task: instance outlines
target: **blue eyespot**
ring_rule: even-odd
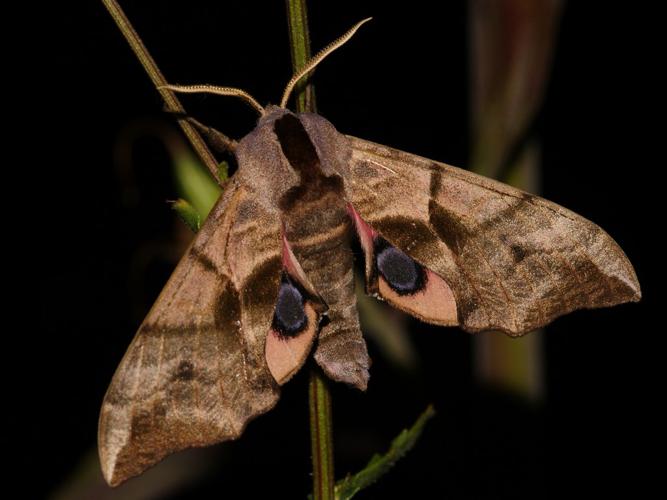
[[[426,283],[426,276],[423,267],[407,255],[395,247],[391,246],[387,241],[382,238],[376,238],[374,246],[375,252],[376,267],[378,271],[390,287],[400,295],[408,295],[413,294],[423,289]]]
[[[306,328],[308,321],[305,310],[305,301],[302,293],[286,274],[282,278],[275,309],[272,327],[280,334],[287,337],[294,336],[301,332]]]

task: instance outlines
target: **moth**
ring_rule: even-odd
[[[257,127],[237,143],[234,153],[239,167],[144,320],[116,372],[103,401],[99,424],[99,452],[105,479],[115,486],[178,450],[238,438],[250,420],[274,407],[281,387],[301,368],[310,353],[329,378],[365,390],[369,377],[369,358],[359,324],[354,291],[352,238],[358,238],[363,254],[367,292],[426,322],[476,332],[495,329],[517,337],[575,309],[604,307],[640,299],[640,288],[633,267],[617,243],[594,223],[549,201],[461,169],[338,132],[324,117],[310,113],[294,113],[285,108],[293,87],[325,57],[351,37],[363,21],[312,59],[288,84],[280,106],[262,107],[242,90],[207,86],[170,87],[178,91],[201,91],[240,96],[261,112]]]

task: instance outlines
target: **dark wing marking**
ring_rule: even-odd
[[[377,233],[417,261],[443,278],[455,294],[460,327],[472,332],[495,329],[514,335],[522,334],[546,324],[559,316],[576,309],[603,307],[640,299],[641,293],[634,269],[621,249],[601,228],[580,216],[554,203],[476,174],[387,147],[348,136],[352,150],[348,171],[344,172],[346,195],[356,211]]]

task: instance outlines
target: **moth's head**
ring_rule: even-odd
[[[300,184],[299,172],[294,169],[285,155],[276,131],[284,121],[298,120],[297,116],[287,109],[275,106],[268,106],[260,118],[256,127],[238,142],[235,151],[238,167],[235,175],[240,183],[263,195],[257,198],[266,200],[270,206],[277,206],[283,195]]]

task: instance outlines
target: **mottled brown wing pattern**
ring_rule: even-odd
[[[634,270],[620,247],[598,226],[578,215],[551,202],[473,173],[357,138],[348,137],[352,148],[349,171],[344,172],[346,195],[360,217],[386,240],[444,279],[454,293],[460,326],[470,332],[493,329],[501,330],[511,335],[520,335],[544,325],[561,315],[576,309],[611,306],[623,302],[639,300],[641,294]]]
[[[239,436],[249,420],[273,407],[278,398],[278,387],[268,370],[264,354],[264,343],[270,328],[282,268],[280,220],[277,215],[269,213],[254,201],[245,188],[239,186],[232,180],[176,269],[141,326],[115,374],[105,397],[100,416],[98,440],[103,471],[108,483],[115,485],[141,472],[171,453],[189,447],[207,445]]]

